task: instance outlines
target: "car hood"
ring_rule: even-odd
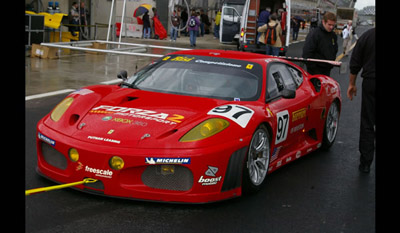
[[[77,125],[76,129],[71,136],[74,138],[96,144],[106,144],[124,147],[175,147],[174,143],[178,143],[179,139],[189,130],[209,116],[207,114],[210,110],[227,101],[204,98],[151,92],[126,88],[119,88],[102,97],[98,102],[91,107]]]

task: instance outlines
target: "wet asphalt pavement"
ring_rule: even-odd
[[[368,175],[358,172],[359,156],[358,148],[361,95],[361,78],[357,79],[358,94],[351,102],[346,96],[348,81],[348,74],[340,74],[336,67],[330,75],[340,83],[343,100],[338,132],[335,143],[329,151],[316,151],[289,164],[267,176],[267,183],[258,193],[212,204],[194,205],[183,205],[145,202],[102,197],[84,193],[71,189],[64,189],[27,196],[25,200],[25,232],[204,232],[341,232],[364,233],[375,232],[375,161]],[[29,82],[38,82],[39,79],[29,79],[29,75],[38,75],[44,79],[42,92],[71,88],[76,89],[83,86],[115,79],[118,71],[123,68],[134,73],[135,62],[145,65],[146,61],[132,56],[94,55],[78,55],[73,59],[66,57],[47,63],[28,58],[31,66],[26,69],[26,93],[37,94],[29,91]],[[39,176],[35,171],[37,161],[35,144],[36,126],[37,122],[68,94],[53,96],[25,101],[25,189],[48,186],[56,184]],[[300,56],[303,42],[290,45],[288,56]],[[84,75],[75,68],[79,65],[86,67],[88,77],[98,76],[98,80],[84,79]],[[76,76],[70,80],[59,75],[71,76],[72,72]],[[56,66],[62,63],[69,64],[60,70]],[[107,64],[106,66],[96,66],[96,61]],[[46,82],[56,83],[56,88],[51,87]],[[50,78],[55,71],[58,79]],[[343,62],[349,61],[349,57],[344,57]],[[53,71],[49,71],[42,66],[50,67]],[[31,64],[39,64],[36,68]],[[80,64],[76,61],[86,61]]]

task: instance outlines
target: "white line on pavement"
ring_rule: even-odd
[[[62,94],[75,91],[75,89],[63,89],[65,90],[61,90],[50,92],[39,94],[27,96],[25,97],[25,101],[32,100],[32,99],[36,99],[50,96]]]

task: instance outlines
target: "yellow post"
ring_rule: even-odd
[[[40,188],[33,189],[27,190],[26,189],[25,194],[26,196],[40,192],[45,192],[60,189],[74,186],[86,183],[92,183],[97,182],[97,179],[89,178],[85,178],[84,180],[76,182],[59,185],[52,186]]]

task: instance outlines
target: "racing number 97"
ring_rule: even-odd
[[[253,114],[254,114],[254,110],[244,106],[232,104],[227,105],[219,106],[218,106],[214,108],[207,113],[209,115],[216,115],[225,117],[235,122],[241,126],[243,128],[245,128],[250,120]]]
[[[286,140],[289,126],[289,115],[287,110],[275,114],[277,115],[277,130],[275,144],[277,144],[281,142]]]
[[[220,106],[213,109],[212,111],[215,113],[227,113],[231,111],[233,107],[232,105],[223,105],[225,106]],[[235,112],[232,115],[233,118],[237,119],[242,115],[248,113],[253,113],[250,110],[241,106],[235,105],[235,107],[240,109],[243,111],[239,111],[241,110]]]

